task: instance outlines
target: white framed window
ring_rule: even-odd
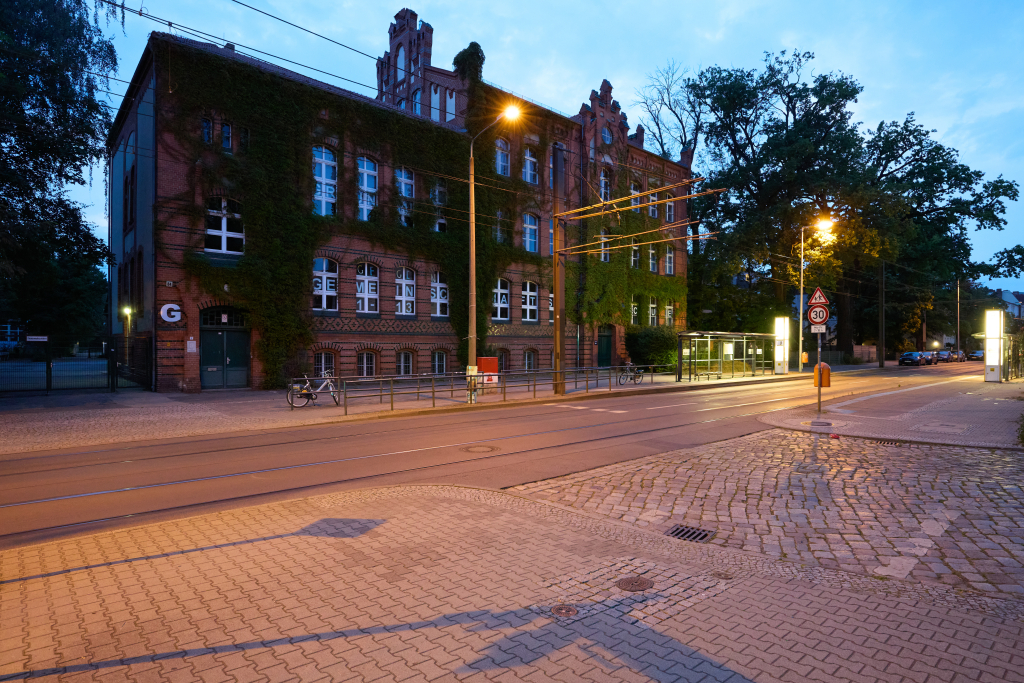
[[[421,115],[421,106],[422,90],[417,90],[413,93],[412,102],[412,112],[417,115]]]
[[[445,120],[447,122],[454,120],[456,116],[456,94],[454,90],[450,89],[446,89],[446,97]]]
[[[632,238],[631,261],[631,267],[639,270],[641,257],[640,256],[640,250],[636,238]]]
[[[635,325],[639,325],[639,305],[634,294],[631,298],[631,322]]]
[[[338,265],[336,261],[326,258],[315,258],[313,268],[313,310],[330,311],[338,311]]]
[[[244,230],[241,218],[241,205],[237,201],[220,197],[210,197],[207,202],[207,214],[205,220],[205,226],[204,251],[214,253],[239,254],[244,253]]]
[[[357,354],[357,375],[360,377],[374,377],[376,374],[376,354],[368,351],[364,351]]]
[[[509,144],[506,140],[499,138],[495,142],[496,147],[495,154],[496,174],[510,177],[510,167]]]
[[[665,216],[666,222],[670,223],[675,222],[675,209],[674,202],[669,202],[664,205],[665,207]]]
[[[511,370],[510,357],[508,350],[504,349],[499,349],[498,352],[499,368],[499,372],[505,372]]]
[[[675,275],[675,270],[674,264],[675,258],[675,249],[671,246],[667,246],[665,256],[665,275]]]
[[[640,191],[640,187],[636,183],[632,183],[630,186],[631,195],[635,195],[631,199],[631,205],[634,207],[638,207],[642,199],[637,195]],[[640,208],[633,208],[632,211],[638,214],[640,213]]]
[[[649,297],[649,326],[658,326],[658,314],[657,297]]]
[[[378,175],[377,163],[365,157],[359,157],[357,161],[358,173],[358,202],[359,220],[368,221],[370,213],[377,203]]]
[[[549,293],[548,298],[549,324],[553,324],[555,319],[554,304],[554,297],[553,293]]]
[[[497,321],[508,321],[510,318],[510,286],[509,281],[502,278],[499,278],[493,291],[492,314],[492,320]]]
[[[379,313],[379,271],[376,265],[369,263],[359,263],[356,267],[356,311],[366,313]]]
[[[447,188],[441,181],[437,181],[430,193],[430,197],[432,202],[436,208],[437,219],[433,229],[436,232],[447,232],[447,223],[443,208],[447,203]]]
[[[399,198],[398,210],[400,220],[403,225],[407,225],[409,216],[412,214],[415,189],[415,181],[413,171],[404,168],[400,168],[395,170],[395,180]]]
[[[657,250],[656,246],[652,244],[653,245],[649,245],[649,268],[650,272],[654,273],[658,273],[658,257]]]
[[[674,325],[674,305],[671,303],[665,306],[664,313],[664,324],[670,327]]]
[[[512,238],[511,231],[504,223],[503,212],[500,210],[496,210],[496,221],[493,228],[493,234],[494,238],[497,243],[512,243]]]
[[[529,281],[525,281],[522,285],[522,320],[525,321],[535,322],[539,321],[539,314],[538,301],[539,291],[537,283]]]
[[[446,358],[447,354],[443,351],[436,350],[431,353],[431,373],[434,374],[442,375],[446,373]]]
[[[232,134],[231,125],[225,122],[221,124],[221,145],[223,149],[230,153],[232,149]]]
[[[527,148],[524,152],[524,162],[522,174],[523,181],[533,184],[539,184],[538,163],[534,150]]]
[[[601,134],[602,140],[604,144],[608,145],[612,144],[613,139],[611,130],[607,125],[602,128]]]
[[[608,170],[602,170],[600,177],[600,195],[602,201],[609,201],[611,193],[610,182],[610,175]]]
[[[524,369],[528,371],[535,370],[537,369],[537,352],[531,348],[524,351]]]
[[[549,219],[549,255],[554,255],[554,224],[553,219]]]
[[[415,315],[415,293],[416,285],[415,280],[416,274],[411,268],[399,267],[396,272],[396,314],[405,315]]]
[[[594,138],[591,138],[589,144],[589,159],[591,162],[595,161],[596,155],[596,146]]]
[[[208,144],[212,144],[213,140],[213,124],[211,120],[207,118],[201,118],[201,138],[203,143]]]
[[[528,213],[523,215],[523,246],[526,251],[533,252],[538,252],[539,248],[538,240],[539,222],[537,216]]]
[[[608,246],[609,239],[607,230],[603,229],[600,232],[600,261],[605,262],[610,262],[610,250]]]
[[[404,45],[399,45],[398,47],[395,64],[395,82],[397,83],[404,79],[406,75],[405,52]]]
[[[332,352],[316,352],[314,355],[314,377],[334,377],[335,359],[335,354]]]
[[[449,291],[445,274],[438,272],[434,272],[431,276],[431,315],[438,317],[449,317]]]
[[[313,201],[313,213],[320,215],[336,215],[338,169],[336,156],[330,149],[320,146],[314,146],[312,150],[313,154],[313,173],[315,181],[315,189]]]
[[[413,353],[409,351],[398,351],[396,358],[396,375],[413,375]]]
[[[650,217],[654,218],[658,218],[658,208],[657,204],[652,206],[648,206],[648,213]],[[649,202],[656,202],[658,199],[658,193],[653,193],[649,195]]]

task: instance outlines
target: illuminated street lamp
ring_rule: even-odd
[[[804,226],[801,224],[801,246],[800,269],[800,283],[799,314],[798,319],[799,323],[798,348],[798,371],[802,372],[803,362],[803,329],[804,323],[803,319],[804,295],[804,271],[805,267],[804,252]],[[826,243],[830,242],[833,236],[830,231],[834,224],[832,220],[828,218],[822,218],[817,222],[816,227],[819,236]]]
[[[469,344],[468,365],[476,367],[477,363],[477,307],[476,284],[476,231],[475,208],[475,174],[473,148],[476,138],[503,119],[514,121],[520,117],[520,109],[513,105],[508,107],[490,124],[477,133],[471,140],[469,165],[469,315],[468,340]],[[475,391],[471,389],[470,393],[469,402],[475,402]]]

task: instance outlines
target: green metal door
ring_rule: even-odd
[[[599,328],[598,337],[598,344],[597,365],[600,367],[607,367],[611,366],[612,350],[612,344],[614,328],[610,326],[604,326]]]
[[[250,335],[248,330],[225,330],[224,334],[225,340],[225,371],[224,386],[230,388],[244,387],[248,386],[248,380],[250,353],[249,349]]]
[[[215,388],[223,388],[225,384],[225,342],[224,338],[225,332],[221,330],[201,330],[200,338],[201,384],[202,389]]]

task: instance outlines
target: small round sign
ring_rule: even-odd
[[[824,306],[820,305],[810,306],[807,314],[809,321],[813,324],[824,324],[829,318],[829,310]]]

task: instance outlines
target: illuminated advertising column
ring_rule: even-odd
[[[774,374],[787,374],[789,365],[790,341],[790,319],[786,317],[779,317],[775,319],[775,329]]]
[[[985,382],[1002,382],[1002,368],[1004,352],[1004,337],[1003,310],[986,310],[985,316],[984,360]]]

